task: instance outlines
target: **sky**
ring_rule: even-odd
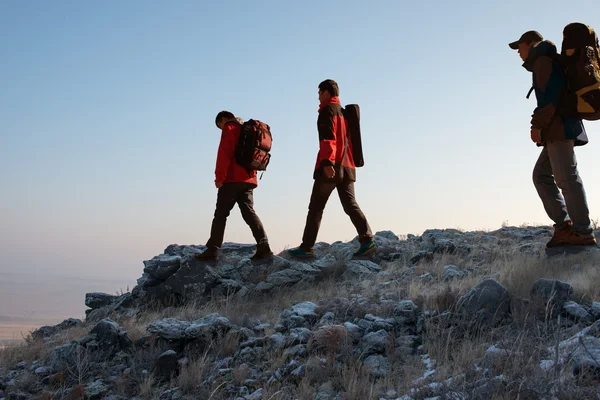
[[[540,151],[529,139],[529,121],[536,100],[524,98],[532,82],[517,54],[506,45],[531,28],[560,45],[564,25],[577,20],[599,28],[600,3],[596,1],[387,1],[186,1],[168,2],[149,0],[88,2],[0,1],[0,283],[33,280],[73,296],[73,284],[61,283],[73,278],[90,280],[111,293],[142,275],[143,261],[161,253],[168,244],[205,244],[215,207],[214,168],[220,133],[213,122],[218,111],[226,109],[246,119],[259,119],[270,124],[273,136],[272,160],[255,193],[255,205],[275,251],[299,245],[304,227],[318,145],[316,128],[318,83],[330,77],[339,83],[342,104],[359,103],[366,165],[357,171],[356,196],[374,231],[391,230],[397,234],[419,234],[430,227],[488,231],[507,224],[550,224],[532,183],[531,172]],[[600,159],[596,156],[600,133],[600,121],[586,124],[591,143],[576,151],[593,218],[600,218]],[[351,240],[357,233],[334,195],[327,206],[318,240]],[[252,243],[252,235],[236,208],[228,221],[225,241]],[[20,296],[32,312],[46,307],[43,296]],[[15,293],[9,302],[0,300],[0,315],[14,314]]]

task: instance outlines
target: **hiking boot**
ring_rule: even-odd
[[[207,248],[204,252],[200,253],[194,255],[194,258],[199,261],[203,261],[216,260],[218,252],[218,249],[211,248]]]
[[[289,249],[287,253],[295,257],[302,258],[309,258],[313,257],[313,254],[312,249],[308,250],[302,249],[301,247],[297,247],[299,248]]]
[[[353,254],[354,257],[360,257],[369,255],[376,251],[377,248],[375,242],[371,239],[370,241],[362,245],[361,246],[358,250],[358,251]]]
[[[593,233],[586,234],[570,231],[563,239],[563,245],[568,246],[597,246],[597,242],[595,237]]]
[[[572,226],[572,221],[567,221],[559,225],[555,225],[555,229],[552,237],[550,241],[546,245],[547,248],[557,247],[565,244],[564,241],[566,237],[570,234]]]
[[[254,255],[251,258],[251,260],[260,260],[268,258],[272,256],[273,256],[273,252],[272,252],[268,243],[266,244],[261,244],[257,245],[256,251]]]

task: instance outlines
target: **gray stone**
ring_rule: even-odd
[[[363,318],[367,321],[371,322],[372,326],[371,330],[377,331],[382,330],[390,331],[394,330],[395,320],[392,318],[384,318],[375,316],[371,314],[368,314]]]
[[[46,376],[52,373],[53,372],[51,367],[47,367],[43,366],[35,369],[34,374],[37,375]]]
[[[164,319],[158,320],[150,324],[147,329],[149,333],[155,334],[165,339],[170,340],[179,340],[185,338],[184,332],[190,325],[190,321],[182,321],[177,319],[171,318]]]
[[[98,400],[102,398],[105,394],[109,392],[110,388],[101,380],[96,380],[86,386],[85,393],[86,399],[94,400]]]
[[[538,303],[545,308],[550,308],[553,315],[559,314],[565,304],[573,293],[573,288],[570,284],[556,280],[542,278],[538,278],[533,285],[530,294],[532,300]]]
[[[366,358],[363,363],[369,372],[371,376],[376,378],[383,377],[387,376],[389,369],[389,363],[386,358],[381,355],[371,355]]]
[[[595,337],[585,336],[580,338],[578,346],[573,353],[571,359],[571,366],[575,375],[580,376],[592,377],[595,379],[600,379],[600,339]]]
[[[443,270],[442,279],[446,282],[455,279],[460,279],[468,275],[468,273],[462,270],[455,265],[446,265]]]
[[[32,332],[31,337],[36,340],[50,337],[62,331],[69,329],[78,325],[82,324],[82,321],[78,319],[69,318],[56,325],[52,326],[43,326],[36,330]]]
[[[492,324],[501,320],[510,313],[510,305],[511,295],[501,284],[492,279],[485,279],[466,294],[459,299],[458,308],[463,314],[469,316],[471,320],[477,323]]]
[[[94,310],[94,309],[98,309],[109,305],[113,303],[119,296],[103,293],[97,292],[91,293],[86,293],[85,298],[85,305],[90,308]]]
[[[360,279],[374,275],[381,271],[381,267],[377,264],[369,260],[352,260],[346,262],[346,270],[342,275],[342,279],[351,280]]]
[[[306,344],[310,340],[312,333],[309,329],[303,328],[295,328],[290,330],[290,334],[289,334],[291,339],[294,344]]]
[[[262,399],[264,393],[264,389],[260,388],[261,389],[258,389],[251,394],[245,397],[245,400],[258,400]]]
[[[118,324],[110,319],[107,318],[101,321],[90,331],[90,335],[94,335],[100,346],[105,347],[119,346],[121,341],[121,330]]]
[[[416,265],[421,261],[425,260],[424,261],[428,262],[433,260],[433,253],[429,251],[424,251],[422,250],[417,252],[411,257],[410,262],[412,264]]]
[[[563,307],[567,316],[575,321],[580,321],[586,323],[592,322],[592,315],[582,306],[575,302],[571,301],[567,301]]]
[[[417,322],[419,315],[419,309],[417,305],[411,300],[400,300],[394,310],[394,315],[403,318],[405,324],[412,324]]]
[[[596,320],[600,319],[600,302],[593,302],[591,306],[591,310],[590,311],[594,319]]]
[[[312,266],[320,270],[322,275],[329,275],[334,273],[338,267],[339,263],[335,257],[331,254],[326,254],[325,256],[311,263]]]
[[[159,397],[159,400],[179,400],[183,398],[183,393],[179,387],[174,387],[176,388],[169,389],[162,392]]]
[[[360,327],[350,322],[345,322],[344,325],[346,328],[354,344],[358,343],[362,338],[364,334],[364,330]]]
[[[302,272],[292,269],[288,269],[279,271],[269,275],[265,282],[270,285],[274,287],[289,286],[297,283],[301,281],[305,276]]]
[[[209,297],[210,291],[217,283],[220,278],[213,268],[206,262],[202,262],[193,258],[189,258],[181,262],[181,267],[162,284],[146,289],[150,297],[164,303],[171,303],[175,301],[187,302],[205,300]]]
[[[317,326],[317,327],[334,324],[335,322],[335,314],[332,312],[326,312],[321,318],[318,323]]]
[[[144,267],[144,273],[147,273],[161,280],[165,280],[178,270],[180,268],[182,257],[175,255],[171,255],[163,254],[154,257],[150,260],[143,261]]]
[[[228,319],[216,313],[212,313],[198,320],[191,322],[189,326],[185,329],[184,334],[187,339],[209,338],[218,334],[227,332],[232,326]]]
[[[301,344],[294,346],[285,350],[284,352],[284,356],[293,358],[294,359],[305,357],[307,354],[307,349],[306,345],[302,344]]]
[[[389,334],[383,330],[378,331],[369,333],[364,336],[361,341],[361,346],[364,355],[380,354],[384,352],[389,342]]]
[[[154,371],[157,376],[163,379],[168,379],[172,376],[177,372],[179,366],[178,361],[178,356],[176,352],[172,350],[168,350],[159,356],[155,363],[154,367]]]
[[[52,369],[56,371],[60,371],[65,369],[72,364],[76,354],[76,351],[84,351],[82,348],[78,349],[78,345],[75,341],[70,343],[56,347],[52,350],[50,360],[50,365]]]

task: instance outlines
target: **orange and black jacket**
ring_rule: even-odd
[[[314,179],[326,179],[322,169],[327,166],[334,166],[336,171],[336,177],[347,179],[354,181],[356,177],[355,169],[355,165],[352,154],[352,144],[347,134],[347,123],[343,114],[343,109],[337,96],[332,98],[329,102],[320,105],[317,123],[319,138],[319,151],[315,168]]]

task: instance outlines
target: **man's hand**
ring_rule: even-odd
[[[328,179],[333,179],[331,178],[335,177],[335,170],[333,166],[328,166],[324,167],[323,171],[325,175]]]
[[[531,135],[531,139],[534,143],[538,143],[539,144],[542,142],[541,129],[531,128],[530,135]]]
[[[218,190],[219,189],[223,186],[223,183],[221,182],[215,182],[215,186]]]

